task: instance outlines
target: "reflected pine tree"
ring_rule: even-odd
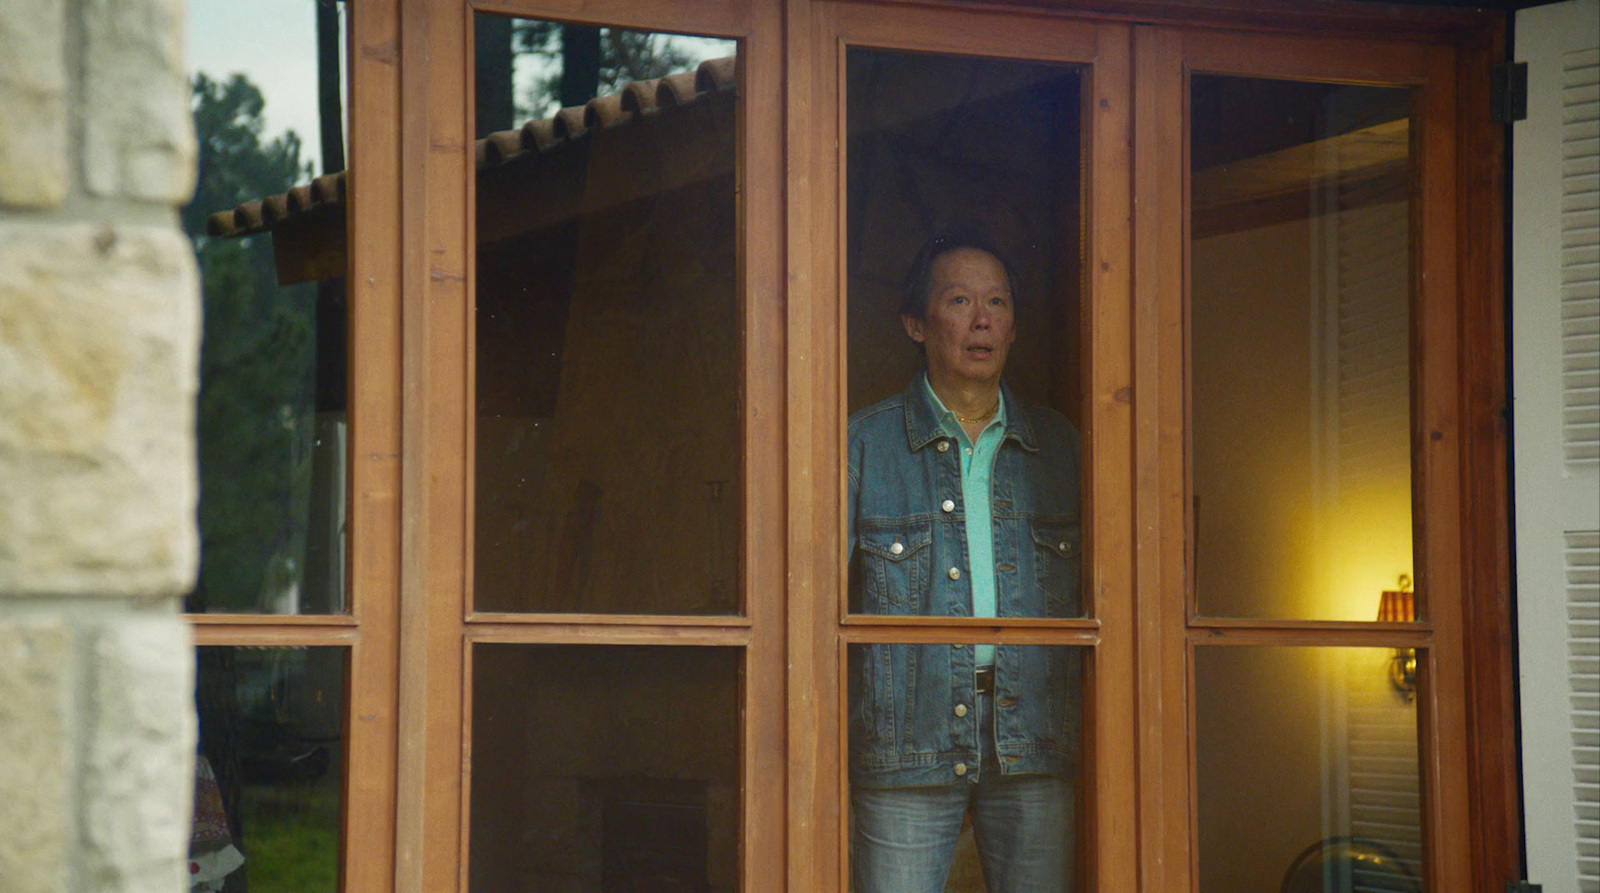
[[[301,139],[292,131],[270,140],[262,139],[264,100],[259,89],[241,74],[220,82],[200,73],[193,81],[193,112],[199,147],[199,175],[194,200],[182,209],[182,222],[196,249],[204,295],[201,383],[197,411],[200,481],[201,568],[199,586],[188,610],[279,611],[295,584],[304,547],[315,385],[315,289],[309,286],[278,287],[269,236],[218,240],[205,236],[205,220],[211,213],[288,189],[312,173],[301,159]]]

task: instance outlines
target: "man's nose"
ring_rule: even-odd
[[[984,304],[980,303],[976,305],[972,320],[972,327],[976,329],[986,329],[990,327],[991,323],[991,313],[989,308]]]

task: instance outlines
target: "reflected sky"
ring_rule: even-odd
[[[265,99],[263,141],[267,142],[291,129],[300,136],[302,159],[311,161],[317,174],[322,172],[317,103],[316,0],[188,0],[188,54],[190,75],[203,72],[214,80],[224,80],[235,73],[242,73],[261,90]],[[341,23],[341,47],[346,4],[336,3]]]
[[[315,36],[316,0],[188,0],[189,37],[188,52],[190,75],[203,72],[214,80],[224,80],[239,71],[260,89],[265,97],[263,142],[269,141],[291,129],[301,137],[302,159],[310,161],[318,174],[322,172],[317,105],[317,66]],[[522,54],[515,62],[513,76],[517,96],[527,97],[535,83],[550,75],[551,61],[542,57]],[[730,41],[673,36],[670,43],[697,61],[733,54],[735,45]],[[346,3],[335,3],[341,21],[341,48],[344,44]],[[553,105],[532,110],[537,117],[553,114],[557,109]]]

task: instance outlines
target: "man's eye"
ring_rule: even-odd
[[[954,295],[951,299],[952,303],[961,304],[968,302],[966,296],[962,295]]]

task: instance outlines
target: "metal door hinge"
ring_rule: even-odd
[[[1492,65],[1490,95],[1492,116],[1497,123],[1508,124],[1527,118],[1527,62],[1505,62]]]
[[[1542,893],[1542,885],[1523,880],[1524,881],[1512,881],[1507,883],[1506,888],[1506,893]]]

